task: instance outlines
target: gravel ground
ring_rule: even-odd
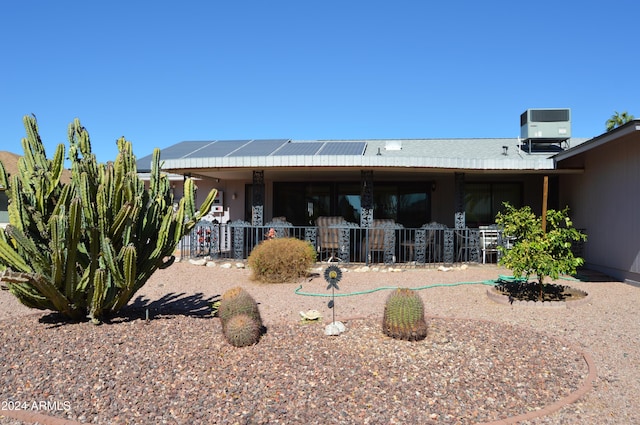
[[[499,267],[477,265],[449,270],[419,269],[357,271],[353,266],[346,269],[336,296],[388,286],[416,287],[464,282],[469,284],[420,289],[428,317],[429,334],[425,341],[411,343],[391,339],[381,334],[380,321],[388,290],[336,298],[334,311],[327,308],[327,285],[320,275],[301,282],[303,295],[294,294],[299,284],[264,285],[250,281],[248,269],[195,266],[184,262],[156,273],[124,314],[105,326],[61,322],[56,315],[24,308],[6,291],[0,291],[1,376],[0,401],[5,409],[25,401],[31,411],[84,423],[109,424],[252,424],[256,423],[319,424],[341,423],[468,424],[494,421],[541,409],[557,402],[586,384],[588,368],[582,353],[593,359],[598,374],[588,394],[550,414],[518,423],[527,424],[640,424],[640,411],[636,401],[640,393],[639,313],[640,289],[587,272],[583,281],[559,281],[590,293],[589,302],[572,308],[544,308],[498,304],[487,297],[485,282],[510,272]],[[240,349],[229,346],[222,337],[219,320],[210,316],[210,303],[230,287],[241,285],[258,301],[267,332],[257,345]],[[334,315],[348,330],[337,338],[324,336],[324,327]],[[299,312],[317,308],[323,315],[323,323],[301,325]],[[0,425],[28,423],[4,416],[0,409]]]

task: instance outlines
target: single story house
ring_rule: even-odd
[[[517,206],[529,205],[537,215],[543,211],[543,198],[550,209],[569,207],[575,226],[587,233],[588,239],[581,252],[587,267],[632,283],[640,282],[640,224],[636,218],[640,180],[640,121],[635,120],[592,139],[570,138],[570,126],[549,137],[542,137],[527,119],[530,110],[521,116],[522,133],[520,138],[355,140],[295,140],[289,139],[184,141],[161,150],[163,169],[173,174],[176,199],[181,197],[180,175],[198,179],[199,202],[212,187],[219,190],[219,199],[211,214],[220,223],[241,220],[256,226],[262,225],[277,217],[283,217],[294,226],[310,226],[320,216],[342,216],[349,222],[366,227],[375,219],[391,219],[407,228],[418,228],[426,223],[437,222],[452,228],[475,228],[492,224],[504,201]],[[138,159],[139,172],[148,171],[151,156]]]

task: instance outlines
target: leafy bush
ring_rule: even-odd
[[[497,214],[496,222],[503,230],[503,236],[514,238],[515,242],[512,248],[499,247],[501,254],[500,264],[512,270],[515,277],[526,276],[527,280],[534,275],[538,278],[539,300],[542,300],[545,287],[544,278],[548,276],[556,280],[560,274],[575,274],[577,270],[584,262],[582,258],[574,256],[572,249],[572,242],[586,241],[586,235],[574,228],[571,220],[568,215],[568,208],[558,211],[548,209],[547,214],[546,232],[542,227],[542,220],[534,214],[528,206],[518,209],[505,202],[505,211]]]
[[[34,308],[57,311],[69,318],[79,320],[88,317],[96,323],[125,305],[157,269],[171,266],[175,249],[180,240],[209,209],[216,194],[215,190],[211,191],[197,213],[195,209],[195,186],[191,179],[185,180],[184,195],[175,212],[168,177],[161,173],[159,149],[154,150],[149,189],[138,176],[131,143],[122,138],[117,141],[118,154],[114,162],[98,163],[92,151],[88,133],[77,119],[69,126],[69,159],[71,163],[71,182],[63,183],[60,179],[64,165],[65,147],[59,144],[52,160],[47,158],[35,118],[27,116],[24,120],[27,137],[21,140],[25,155],[18,160],[19,172],[9,177],[0,162],[0,186],[5,187],[9,200],[9,225],[0,231],[0,279],[24,305]]]
[[[412,341],[416,341],[424,339],[427,335],[427,326],[424,317],[424,305],[419,295],[413,290],[406,288],[399,288],[392,292],[387,299],[385,304],[383,320],[383,331],[385,335],[398,339]]]
[[[252,271],[252,278],[259,281],[267,283],[280,283],[293,281],[307,275],[309,268],[316,262],[316,252],[312,245],[308,242],[293,238],[276,238],[264,241],[254,248],[248,259],[248,264]]]

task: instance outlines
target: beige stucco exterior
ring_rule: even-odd
[[[582,174],[563,175],[560,181],[560,202],[571,207],[571,215],[577,228],[584,228],[588,236],[588,241],[585,245],[584,256],[588,268],[601,271],[620,280],[625,280],[631,283],[640,283],[640,191],[640,123],[635,121],[586,143],[574,152],[568,151],[558,156],[558,169],[583,169]]]

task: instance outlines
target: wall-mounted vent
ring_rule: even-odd
[[[528,140],[533,140],[541,142],[551,142],[568,140],[571,136],[571,116],[570,109],[529,109],[521,114],[520,120],[521,128],[521,138]]]

